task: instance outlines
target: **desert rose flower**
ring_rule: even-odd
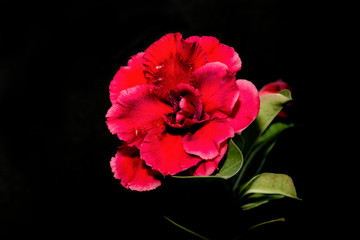
[[[116,134],[123,143],[110,163],[115,178],[120,180],[123,186],[130,189],[140,191],[152,190],[160,186],[162,178],[167,175],[174,175],[187,170],[193,174],[205,176],[212,174],[227,151],[228,139],[245,129],[257,116],[259,109],[259,95],[255,86],[247,80],[236,80],[235,75],[241,68],[241,60],[233,48],[220,43],[216,38],[206,36],[200,37],[194,36],[183,40],[181,33],[172,33],[164,36],[144,51],[132,56],[126,67],[121,67],[110,84],[110,98],[112,105],[106,115],[108,128],[112,134]]]
[[[273,93],[277,93],[282,90],[287,89],[290,91],[291,91],[289,84],[281,79],[278,79],[277,81],[267,84],[260,89],[259,94],[260,97],[267,94]],[[288,117],[288,114],[282,110],[282,111],[279,112],[278,116],[286,118]],[[286,106],[289,107],[291,103],[287,103]]]

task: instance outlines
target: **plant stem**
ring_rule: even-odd
[[[205,240],[209,240],[209,239],[189,229],[184,227],[185,226],[182,226],[172,220],[165,216],[163,216],[164,218],[176,226],[186,231],[191,234],[200,238],[201,239]]]
[[[248,229],[250,230],[266,224],[277,222],[282,221],[280,222],[285,222],[285,218],[277,218],[279,219],[275,219],[260,223],[253,226]]]
[[[261,226],[267,224],[277,222],[285,222],[285,218],[277,218],[279,219],[275,219],[260,223],[253,226],[248,229],[248,230],[252,230],[253,229]],[[240,235],[239,235],[232,240],[239,240],[244,236],[247,234],[242,234]]]

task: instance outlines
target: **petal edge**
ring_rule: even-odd
[[[139,148],[141,143],[148,132],[152,129],[160,126],[164,124],[163,115],[171,112],[172,108],[166,103],[167,95],[158,87],[150,85],[139,85],[122,91],[116,102],[111,107],[106,114],[108,128],[112,134],[117,134],[120,140],[126,141],[131,146],[135,145]]]
[[[234,137],[234,132],[232,126],[225,120],[213,120],[206,123],[196,131],[187,133],[183,138],[182,141],[184,148],[187,153],[192,154],[198,156],[203,159],[213,159],[220,154],[220,144],[224,141],[230,138]]]
[[[253,122],[257,116],[259,112],[260,107],[260,103],[259,94],[257,89],[254,84],[247,80],[237,80],[236,82],[239,88],[239,97],[234,106],[233,111],[227,120],[231,125],[234,129],[235,133],[239,133],[249,126]]]
[[[147,165],[160,172],[164,175],[174,175],[180,172],[188,169],[196,165],[201,159],[201,158],[189,154],[184,151],[182,144],[182,139],[181,135],[172,135],[166,132],[165,128],[158,128],[150,131],[148,135],[145,138],[140,150],[140,154],[142,159],[144,159]]]
[[[115,75],[109,86],[109,90],[111,103],[115,103],[121,91],[141,84],[146,84],[146,80],[143,71],[142,58],[145,53],[141,52],[131,57],[132,58],[128,62],[128,66],[122,66],[119,70]]]
[[[111,169],[114,174],[114,178],[120,180],[121,185],[129,189],[139,191],[147,191],[155,189],[161,185],[161,181],[157,178],[160,174],[146,166],[143,160],[139,156],[139,152],[138,148],[125,146],[119,148],[115,156],[111,159],[110,163]]]

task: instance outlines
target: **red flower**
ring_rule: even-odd
[[[234,49],[221,43],[214,37],[191,37],[184,40],[180,33],[166,35],[154,43],[144,52],[139,53],[131,58],[126,67],[121,67],[110,84],[110,98],[112,105],[106,114],[108,129],[125,142],[111,161],[111,167],[115,178],[121,180],[121,184],[127,188],[140,191],[155,189],[161,184],[160,180],[161,176],[173,175],[191,168],[194,175],[209,175],[213,173],[226,152],[228,139],[245,129],[257,116],[259,109],[259,100],[258,91],[252,83],[246,80],[236,80],[235,73],[241,69],[241,61]]]
[[[291,90],[291,89],[288,83],[284,82],[282,79],[278,79],[277,81],[267,84],[262,88],[261,88],[259,92],[259,96],[261,96],[272,93],[277,93],[281,91],[281,90],[288,89],[290,92]],[[287,112],[286,114],[283,110],[279,112],[278,116],[286,118],[288,117]],[[289,107],[291,103],[287,103],[286,106]]]

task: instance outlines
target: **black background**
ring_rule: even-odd
[[[256,236],[276,237],[283,239],[293,236],[303,237],[324,234],[319,228],[319,223],[329,221],[328,214],[333,212],[333,208],[321,206],[321,186],[326,184],[321,180],[321,166],[330,160],[322,157],[319,142],[323,130],[319,128],[319,108],[324,100],[317,91],[330,80],[325,73],[332,55],[326,46],[328,30],[334,26],[328,22],[334,18],[325,5],[316,4],[312,1],[253,0],[219,1],[202,0],[196,1],[92,1],[58,1],[36,2],[0,1],[0,8],[0,144],[0,218],[2,231],[15,235],[24,233],[38,237],[67,236],[131,239],[153,238],[164,239],[191,239],[189,235],[174,227],[162,218],[163,214],[178,220],[194,224],[194,228],[206,236],[212,234],[221,239],[219,232],[226,232],[228,227],[234,229],[239,226],[227,225],[222,217],[232,216],[226,207],[226,197],[222,198],[221,186],[209,186],[201,183],[193,185],[167,179],[159,189],[144,193],[133,192],[125,189],[113,177],[108,164],[120,141],[108,131],[104,117],[110,105],[108,90],[109,82],[120,67],[126,65],[129,57],[143,50],[163,35],[170,32],[181,32],[185,38],[194,35],[208,35],[217,37],[221,42],[235,48],[242,60],[243,66],[237,77],[250,80],[259,88],[267,83],[281,78],[292,86],[294,99],[289,117],[301,126],[283,134],[270,157],[266,170],[290,175],[294,180],[299,196],[304,201],[282,200],[255,211],[249,219],[267,220],[285,216],[287,221],[250,232]],[[202,225],[202,216],[207,219]]]

